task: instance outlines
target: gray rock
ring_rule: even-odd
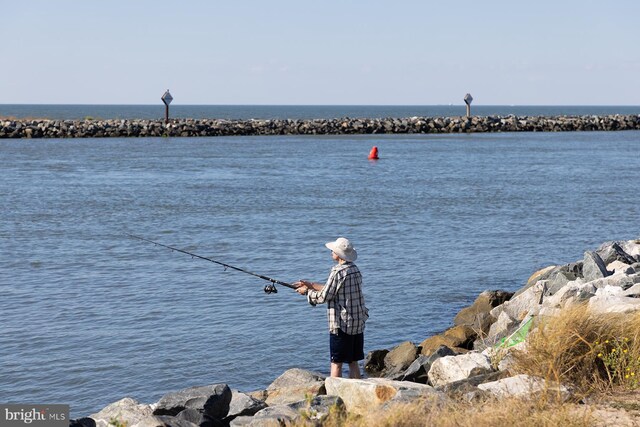
[[[369,375],[374,376],[378,376],[384,369],[384,360],[386,356],[390,351],[386,349],[382,349],[380,350],[375,350],[368,353],[364,361],[364,369]]]
[[[477,390],[478,385],[499,380],[508,377],[508,373],[504,371],[499,371],[474,376],[464,379],[445,384],[436,388],[436,390],[441,391],[449,395],[463,395]]]
[[[550,271],[546,278],[547,282],[547,288],[545,292],[545,296],[549,296],[553,295],[566,285],[567,283],[575,281],[582,276],[582,262],[579,269],[576,264],[569,264],[557,267]]]
[[[606,264],[607,270],[613,275],[630,275],[636,272],[634,268],[629,265],[617,260],[611,262]]]
[[[625,290],[624,291],[622,295],[628,297],[636,298],[640,298],[640,284],[636,284],[631,287]]]
[[[338,396],[332,396],[325,395],[321,396],[317,396],[310,400],[305,400],[288,405],[293,409],[304,416],[307,419],[321,422],[329,415],[332,410],[345,411],[345,406],[343,400]]]
[[[483,345],[478,344],[474,346],[478,348],[483,347],[494,344],[514,330],[518,322],[514,319],[505,311],[500,313],[500,314],[496,322],[492,324],[488,334],[484,341]]]
[[[384,361],[385,369],[385,377],[391,377],[401,375],[411,364],[417,357],[419,349],[411,341],[406,341],[393,348],[385,357]]]
[[[541,393],[554,392],[560,394],[564,401],[571,396],[569,389],[562,385],[526,375],[518,375],[478,385],[481,390],[487,391],[499,398],[513,397],[524,398],[533,398]]]
[[[471,353],[455,356],[447,356],[436,359],[431,366],[428,375],[430,384],[436,387],[474,376],[489,373],[493,371],[489,358],[481,353],[472,352]]]
[[[150,405],[137,403],[137,401],[131,398],[124,398],[111,404],[104,408],[99,412],[90,416],[98,425],[101,420],[108,423],[113,419],[117,420],[128,425],[133,425],[152,415],[152,409]]]
[[[428,372],[433,362],[440,357],[457,355],[453,350],[446,346],[440,346],[435,352],[428,356],[423,355],[418,357],[407,369],[403,374],[401,378],[402,381],[410,381],[425,384],[428,382]]]
[[[499,290],[490,291],[486,290],[479,295],[471,306],[464,308],[458,313],[454,319],[454,325],[466,325],[486,333],[494,319],[488,314],[492,309],[500,305],[511,298],[514,294],[513,293]]]
[[[251,416],[268,406],[264,401],[263,401],[236,390],[232,390],[232,397],[228,413],[226,420],[228,421],[239,416]]]
[[[640,311],[640,298],[636,298],[619,295],[611,295],[603,294],[601,295],[597,295],[589,300],[588,307],[591,312],[595,314],[622,313],[632,313]]]
[[[180,412],[175,418],[177,420],[181,420],[190,422],[200,427],[216,427],[224,425],[224,423],[218,420],[215,420],[210,418],[200,411],[192,408],[188,408]]]
[[[216,384],[207,386],[193,387],[164,395],[158,403],[153,413],[155,415],[169,415],[174,416],[188,408],[199,410],[211,418],[216,419],[222,419],[227,415],[232,395],[231,391],[226,384]]]
[[[519,321],[525,318],[531,311],[540,306],[544,298],[543,297],[547,290],[547,280],[539,280],[532,286],[523,292],[491,310],[491,315],[499,321],[501,313],[505,312],[510,318]],[[496,335],[490,331],[495,330],[494,325],[490,328],[489,337]]]
[[[545,299],[543,303],[544,307],[558,308],[562,309],[567,305],[571,305],[575,303],[582,302],[587,300],[595,295],[597,289],[592,282],[584,284],[577,282],[571,282],[562,288],[555,294]]]
[[[266,399],[266,403],[270,406],[275,405],[288,404],[303,400],[308,396],[316,396],[325,394],[324,381],[325,377],[321,374],[296,368],[293,368],[286,371],[272,383],[267,388],[268,397]]]
[[[624,251],[631,256],[637,261],[635,262],[640,262],[640,239],[635,239],[637,240],[632,240],[621,242],[620,246],[621,246]]]
[[[300,413],[294,409],[287,405],[277,405],[272,407],[268,407],[258,412],[253,417],[245,416],[241,416],[234,419],[229,423],[230,427],[281,427],[289,422],[289,424],[300,418]]]
[[[618,287],[624,290],[631,288],[634,284],[640,283],[640,273],[635,273],[631,275],[621,275],[623,274],[609,276],[588,282],[598,289],[610,286]]]
[[[515,292],[512,298],[517,296],[521,294],[541,280],[546,280],[551,272],[555,271],[559,266],[547,266],[533,273],[529,278],[524,286]]]
[[[637,261],[634,257],[627,253],[620,245],[621,242],[607,242],[600,246],[596,251],[596,252],[600,257],[603,261],[606,266],[616,260],[623,263],[631,265]]]
[[[606,268],[606,265],[597,253],[593,251],[588,251],[584,253],[583,268],[583,276],[586,282],[588,282],[606,277],[610,274],[609,273]]]
[[[440,397],[440,393],[435,391],[431,386],[405,381],[395,381],[381,378],[359,379],[348,379],[344,378],[328,377],[325,381],[328,396],[331,395],[339,396],[343,401],[347,410],[358,414],[362,414],[380,407],[397,396],[402,391],[407,391],[412,397],[419,396],[424,397],[436,395]]]

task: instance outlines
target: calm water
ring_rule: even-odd
[[[340,117],[363,118],[407,117],[418,116],[436,117],[449,116],[461,116],[466,114],[466,108],[461,101],[461,105],[393,106],[262,106],[222,105],[189,105],[171,104],[170,117],[181,118],[263,119],[309,119],[322,118],[327,119]],[[164,118],[165,112],[163,104],[159,101],[158,105],[16,105],[0,104],[0,117],[67,119],[83,119],[87,117],[103,119],[153,119]],[[640,114],[640,106],[492,106],[474,105],[471,112],[475,115],[486,116],[507,115],[512,114],[520,116],[592,115],[629,114]]]
[[[393,346],[405,340],[419,341],[450,326],[453,315],[485,289],[518,289],[533,271],[548,264],[573,262],[606,240],[639,238],[640,208],[636,197],[640,166],[640,132],[576,133],[464,134],[460,135],[105,139],[0,141],[0,402],[71,403],[73,417],[87,415],[126,395],[151,403],[167,392],[191,386],[225,382],[245,392],[265,387],[287,368],[298,367],[328,373],[328,341],[325,308],[308,306],[304,298],[283,287],[276,295],[264,295],[262,280],[126,237],[131,232],[288,282],[302,278],[323,281],[332,265],[324,243],[342,235],[352,239],[359,251],[370,315],[365,351]],[[365,159],[373,144],[379,147],[381,159],[373,164]]]

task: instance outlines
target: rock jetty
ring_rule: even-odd
[[[300,120],[282,119],[266,120],[174,119],[166,123],[162,120],[18,120],[0,119],[0,138],[92,138],[115,137],[195,137],[273,135],[331,135],[354,134],[424,134],[492,132],[542,132],[640,130],[640,115],[574,116],[545,117],[541,116],[510,116],[379,118],[347,118]]]
[[[125,425],[133,427],[178,426],[279,426],[302,421],[319,426],[331,410],[360,415],[398,403],[410,403],[422,399],[444,400],[461,397],[470,401],[516,397],[528,399],[550,390],[562,399],[569,399],[572,395],[571,388],[559,383],[523,374],[510,374],[508,352],[496,357],[496,351],[512,351],[495,345],[505,338],[510,339],[516,330],[532,317],[555,317],[562,310],[584,303],[592,313],[632,313],[640,311],[640,240],[606,242],[596,250],[585,252],[583,259],[569,264],[546,267],[534,273],[523,287],[514,293],[497,290],[483,291],[471,306],[460,311],[449,329],[418,344],[407,341],[391,349],[376,350],[369,353],[365,362],[368,379],[328,378],[318,373],[296,368],[286,371],[266,389],[247,393],[232,389],[225,384],[194,387],[167,394],[156,403],[146,404],[127,398],[111,404],[97,413],[71,422],[71,426],[98,426]]]

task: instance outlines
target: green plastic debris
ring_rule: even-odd
[[[526,322],[522,323],[518,329],[512,334],[508,337],[502,338],[496,348],[508,348],[516,345],[524,341],[533,323],[533,316],[531,316]]]

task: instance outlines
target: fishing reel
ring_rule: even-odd
[[[277,293],[278,291],[274,284],[267,284],[264,288],[264,291],[266,294]]]

